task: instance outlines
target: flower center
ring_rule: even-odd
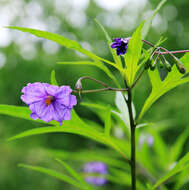
[[[45,100],[46,106],[48,106],[54,101],[54,97],[52,96],[48,96]]]

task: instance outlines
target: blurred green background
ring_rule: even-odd
[[[96,17],[107,30],[112,38],[117,37],[129,37],[141,21],[149,17],[154,9],[160,1],[156,0],[44,0],[0,0],[0,104],[20,105],[24,106],[24,103],[20,100],[21,90],[23,86],[30,82],[49,82],[52,69],[56,70],[56,76],[57,80],[60,85],[70,85],[73,89],[75,83],[79,77],[87,75],[103,81],[113,86],[113,84],[104,73],[96,68],[87,66],[81,66],[57,65],[56,62],[61,61],[69,61],[90,60],[77,52],[61,47],[53,42],[35,37],[29,34],[9,30],[2,27],[13,25],[28,27],[44,30],[61,34],[70,39],[76,40],[81,43],[83,47],[106,59],[112,60],[106,41],[102,32],[94,21]],[[47,156],[42,153],[40,148],[48,148],[68,150],[73,151],[86,148],[94,148],[98,145],[90,140],[73,135],[64,134],[56,134],[36,136],[12,142],[6,142],[7,138],[25,130],[39,126],[40,125],[32,122],[0,115],[0,189],[21,190],[45,189],[49,190],[70,189],[75,189],[53,178],[17,167],[17,163],[24,163],[51,166],[59,168],[59,166],[55,164],[53,158]],[[154,19],[150,32],[147,39],[155,44],[161,35],[169,39],[162,45],[170,50],[189,49],[189,14],[188,10],[189,4],[189,0],[172,0],[167,2]],[[188,115],[189,111],[189,84],[185,84],[171,91],[154,104],[150,110],[144,117],[144,121],[155,122],[171,120],[171,125],[162,135],[163,139],[170,145],[180,133],[189,126],[189,119]],[[137,111],[139,111],[150,91],[150,84],[146,75],[137,86],[135,92],[134,101]],[[97,94],[83,95],[83,101],[92,101],[97,103],[110,104],[114,105],[114,93],[101,92]],[[85,107],[77,105],[76,110],[78,114],[87,119],[98,120],[97,116],[92,114]],[[84,88],[89,89],[96,88],[95,84],[91,82],[86,82]],[[124,189],[124,187],[118,187],[111,185],[110,189]],[[183,149],[183,153],[188,151],[189,142]],[[80,169],[82,166],[77,164],[73,167]],[[111,68],[117,78],[119,74]]]

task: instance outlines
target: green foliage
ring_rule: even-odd
[[[60,35],[53,33],[40,30],[33,29],[29,28],[13,26],[8,27],[6,28],[18,30],[23,32],[27,32],[32,34],[38,37],[44,38],[55,42],[61,45],[66,47],[80,52],[87,56],[96,61],[97,60],[102,61],[118,69],[119,69],[119,67],[113,63],[107,60],[100,57],[99,57],[91,52],[81,47],[81,46],[78,42],[71,40],[68,39],[61,35]]]
[[[105,118],[105,134],[107,137],[108,139],[110,137],[111,129],[111,110],[110,106],[108,106],[105,114],[106,115]]]
[[[57,158],[56,157],[56,161],[58,161],[68,172],[74,179],[75,177],[75,180],[79,181],[82,185],[83,183],[84,188],[85,187],[87,188],[85,189],[92,190],[92,187],[87,184],[89,183],[86,183],[84,179],[83,180],[83,176],[82,178],[80,174],[79,174],[72,168],[66,163],[63,161]]]
[[[58,64],[69,65],[77,65],[75,66],[86,65],[93,66],[97,67],[106,73],[107,75],[108,76],[113,80],[116,85],[119,85],[116,79],[109,69],[102,63],[99,61],[76,61],[74,62],[58,62]]]
[[[182,171],[183,170],[187,169],[189,166],[189,153],[187,153],[184,157],[179,160],[175,167],[166,174],[166,175],[159,179],[153,187],[154,189],[156,188],[164,182],[170,178],[174,175]]]
[[[143,22],[137,29],[135,33],[134,33],[129,41],[128,50],[127,48],[127,53],[125,55],[125,65],[126,63],[125,75],[127,82],[129,86],[132,86],[133,82],[134,82],[135,76],[138,70],[138,62],[140,58],[141,54],[142,46],[143,44],[141,40],[141,31],[144,24]]]
[[[66,175],[51,169],[46,168],[37,166],[33,166],[24,164],[19,164],[19,167],[27,168],[28,169],[42,173],[46,174],[47,175],[51,176],[63,181],[68,183],[78,188],[83,190],[87,190],[88,188],[82,185],[74,180],[70,177]]]
[[[139,120],[143,117],[144,113],[150,108],[153,103],[159,99],[159,98],[170,90],[178,86],[179,85],[189,82],[189,78],[187,77],[182,77],[184,76],[180,73],[178,71],[175,65],[174,65],[171,72],[168,75],[165,79],[166,80],[161,81],[157,68],[155,71],[148,71],[149,76],[152,87],[152,90],[149,96],[146,100],[141,112],[138,119]],[[184,55],[180,60],[184,65],[187,70],[189,70],[189,53],[188,53]]]
[[[166,2],[168,0],[164,0],[160,1],[160,2],[154,11],[151,17],[148,19],[147,20],[144,25],[143,29],[142,30],[142,39],[145,39],[150,29],[152,22],[154,18],[161,8]]]
[[[106,38],[110,52],[112,53],[113,58],[115,62],[120,68],[121,70],[122,68],[122,64],[120,56],[117,56],[116,51],[115,49],[111,48],[111,45],[112,41],[108,33],[105,29],[97,19],[95,19],[96,22],[102,30]]]
[[[58,84],[56,80],[55,72],[56,71],[52,70],[51,75],[51,84],[53,85],[57,85],[58,87]]]

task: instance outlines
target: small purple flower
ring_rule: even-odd
[[[104,175],[108,174],[107,168],[106,164],[105,164],[101,162],[89,162],[86,164],[85,165],[83,170],[85,174],[89,174],[89,176],[85,177],[85,181],[91,184],[97,185],[100,186],[104,185],[107,181],[104,177]],[[95,174],[97,175],[99,176],[95,176]],[[90,175],[91,172],[91,177]]]
[[[116,48],[117,55],[119,56],[120,55],[124,55],[126,52],[128,47],[129,39],[127,38],[115,38],[113,43],[111,44],[111,48]]]
[[[30,116],[31,118],[35,120],[39,118],[40,119],[46,122],[48,122],[52,120],[54,120],[58,121],[61,125],[63,120],[70,120],[71,118],[71,110],[77,103],[76,97],[73,95],[71,95],[72,89],[68,86],[62,86],[60,87],[46,83],[44,83],[36,82],[32,84],[30,83],[22,89],[22,93],[24,93],[21,97],[22,101],[24,101],[29,107],[29,108],[32,112]]]

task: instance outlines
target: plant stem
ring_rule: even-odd
[[[131,178],[132,190],[136,190],[136,160],[135,143],[135,124],[133,115],[132,104],[132,93],[130,87],[128,90],[128,98],[127,102],[129,114],[130,122],[131,138]]]
[[[73,93],[82,93],[80,94],[89,93],[93,93],[107,91],[119,91],[124,92],[128,90],[126,89],[121,89],[109,87],[107,88],[98,89],[84,90],[72,90]]]
[[[131,143],[131,158],[130,162],[131,170],[131,190],[136,190],[136,159],[135,142],[135,129],[136,127],[133,115],[132,104],[132,89],[130,86],[129,88],[126,80],[124,80],[125,86],[128,90],[127,93],[128,91],[128,98],[127,100],[124,95],[124,98],[124,99],[127,105],[128,109],[130,122],[131,138],[130,145]]]

